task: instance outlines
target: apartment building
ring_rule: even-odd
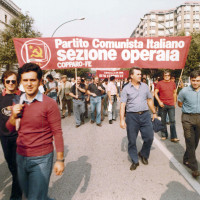
[[[15,4],[10,0],[0,0],[0,30],[3,30],[9,23],[12,18],[16,17],[21,13],[21,9]]]
[[[199,32],[200,30],[200,2],[198,1],[189,1],[191,2],[186,2],[176,8],[168,10],[155,10],[145,14],[140,20],[139,24],[138,25],[131,35],[131,37],[144,37],[165,36],[171,36],[179,34],[184,31],[186,35],[188,35],[192,32]]]

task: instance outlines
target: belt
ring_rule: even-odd
[[[149,110],[145,110],[145,111],[134,112],[130,112],[130,113],[139,114],[140,115],[148,111]]]
[[[184,113],[182,114],[191,115],[200,115],[200,113]]]

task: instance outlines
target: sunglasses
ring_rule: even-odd
[[[11,83],[14,84],[16,83],[16,80],[7,80],[5,81],[6,83],[7,84]]]

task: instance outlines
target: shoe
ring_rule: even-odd
[[[76,128],[80,127],[80,125],[76,125]]]
[[[134,161],[130,167],[130,169],[131,171],[136,170],[136,169],[139,165],[139,163],[134,163]]]
[[[64,119],[65,117],[65,115],[62,115],[61,118]]]
[[[97,126],[102,127],[102,124],[100,123],[101,124],[97,124]]]
[[[112,124],[112,120],[109,120],[109,124]]]
[[[192,171],[192,175],[194,178],[198,178],[196,177],[200,176],[200,172],[196,170],[194,171]]]
[[[94,122],[92,119],[90,123],[93,124]]]
[[[142,156],[140,152],[138,154],[139,158],[140,156],[141,161],[144,165],[148,165],[148,160]]]
[[[166,140],[168,138],[164,137],[161,137],[161,140]]]
[[[189,162],[188,161],[184,161],[183,164],[187,167],[192,170],[192,167],[191,167]]]
[[[111,120],[116,121],[116,119],[113,119]]]
[[[170,142],[172,142],[176,143],[180,141],[178,138],[174,138],[170,140],[172,141]]]

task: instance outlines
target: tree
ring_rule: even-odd
[[[67,77],[71,77],[69,78],[75,77],[75,69],[57,69],[54,71],[59,72],[62,74],[67,75]],[[77,70],[77,74],[78,76],[88,78],[88,73],[91,73],[91,69],[89,68],[78,68]]]
[[[194,70],[199,69],[200,63],[200,33],[193,33],[191,34],[192,38],[191,43],[188,55],[187,60],[185,65],[184,74],[185,75],[189,76],[190,72],[192,72]]]
[[[29,38],[40,37],[41,35],[41,33],[33,30],[33,26],[34,20],[28,14],[22,15],[22,14],[17,17],[18,18],[13,18],[10,22],[10,23],[4,30],[0,32],[0,64],[6,64],[8,71],[12,64],[17,63],[17,57],[15,51],[13,40],[13,38]]]

